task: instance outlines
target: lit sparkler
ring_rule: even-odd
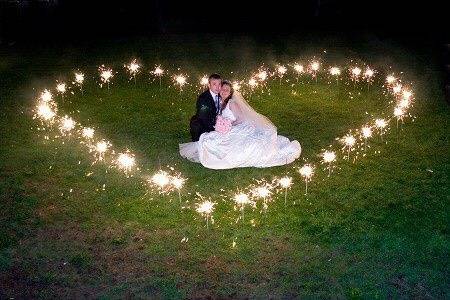
[[[356,141],[355,137],[350,134],[346,135],[342,140],[342,143],[343,141],[345,147],[347,148],[347,152],[348,152],[347,158],[350,159],[350,152],[356,142]]]
[[[113,69],[107,68],[103,65],[99,67],[100,77],[102,83],[106,83],[109,91],[109,89],[110,81],[114,74],[112,70]],[[102,84],[99,85],[102,87]]]
[[[287,193],[288,189],[292,184],[292,178],[288,176],[284,176],[278,180],[279,185],[285,190],[285,200],[284,198],[285,208],[287,204]]]
[[[244,209],[245,205],[252,203],[247,194],[243,193],[239,193],[234,196],[234,200],[236,204],[237,205],[238,205],[241,212],[242,218],[243,221],[244,219]]]
[[[75,83],[79,86],[82,93],[83,95],[83,86],[84,78],[84,74],[80,72],[75,72]]]
[[[129,175],[128,174],[128,172],[130,172],[135,165],[135,158],[133,154],[132,154],[127,150],[126,152],[122,153],[119,154],[116,163],[118,167],[118,168],[124,170],[125,174]]]
[[[75,128],[76,122],[71,118],[67,116],[65,116],[61,119],[59,128],[62,133],[65,134],[69,133],[71,130]]]
[[[136,59],[133,59],[130,63],[125,65],[124,67],[126,68],[128,72],[134,79],[135,85],[136,83],[136,76],[140,71],[141,66],[137,61]]]
[[[59,94],[61,94],[62,98],[63,99],[64,99],[64,95],[66,92],[66,84],[62,82],[59,83],[58,82],[56,88]]]
[[[180,205],[181,203],[181,189],[183,186],[186,180],[187,179],[180,177],[182,176],[173,176],[171,177],[171,181],[170,183],[176,188],[178,192],[179,199]]]
[[[307,195],[308,189],[308,180],[309,182],[314,173],[314,168],[313,166],[309,164],[306,164],[300,168],[299,171],[300,175],[304,178],[305,182],[306,192],[305,190],[305,195]]]
[[[209,218],[210,218],[213,211],[214,211],[214,207],[215,203],[212,202],[207,200],[208,201],[204,201],[201,203],[197,204],[197,208],[196,211],[200,214],[206,217],[207,229],[209,229]]]
[[[334,151],[324,151],[321,156],[322,156],[323,163],[329,164],[328,165],[328,167],[327,167],[329,171],[328,174],[328,178],[331,174],[331,170],[332,168],[331,164],[336,160],[336,155]]]

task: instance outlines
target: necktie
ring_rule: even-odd
[[[220,104],[219,106],[220,103],[219,100],[219,95],[216,95],[216,113],[219,113]]]

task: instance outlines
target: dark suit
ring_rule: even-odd
[[[197,100],[196,107],[196,114],[191,118],[190,123],[190,130],[192,141],[198,141],[201,134],[207,132],[214,131],[214,126],[216,121],[217,111],[215,101],[212,96],[209,90],[207,90],[199,95]]]

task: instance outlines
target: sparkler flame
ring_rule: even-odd
[[[132,169],[135,165],[135,159],[134,155],[130,153],[128,151],[124,153],[120,153],[117,159],[117,164],[118,168],[124,170],[126,173],[131,171]]]
[[[365,126],[363,127],[362,128],[362,134],[365,139],[366,139],[372,136],[372,129],[370,127],[366,126]]]
[[[76,123],[73,119],[67,116],[64,116],[61,120],[60,128],[61,132],[66,133],[71,131],[75,127]]]
[[[52,119],[56,116],[56,112],[52,109],[48,103],[40,103],[37,108],[37,116],[46,121],[48,121]]]
[[[91,139],[93,138],[95,130],[93,128],[85,127],[82,131],[82,135],[84,138]]]
[[[330,74],[334,76],[337,76],[341,74],[341,72],[339,68],[337,67],[333,67],[331,68],[330,69]]]
[[[159,187],[162,191],[166,186],[168,186],[170,182],[170,178],[167,172],[161,170],[154,174],[150,180],[151,182],[152,183]]]
[[[80,85],[82,85],[84,80],[84,74],[82,73],[75,73],[75,82]]]
[[[380,129],[382,129],[386,127],[387,125],[386,121],[383,119],[376,119],[375,122],[375,126]]]
[[[279,184],[281,187],[286,189],[290,187],[292,184],[292,178],[287,176],[283,177],[278,180]]]
[[[336,157],[336,155],[334,151],[326,151],[322,153],[323,162],[326,163],[330,163],[335,161]]]
[[[304,68],[303,65],[296,63],[294,65],[294,70],[299,74],[303,73],[304,72]]]
[[[209,81],[208,83],[208,78],[207,76],[203,76],[200,80],[200,85],[204,86],[208,85]]]
[[[64,94],[66,91],[66,84],[64,83],[58,83],[56,87],[57,90],[60,94]]]
[[[41,94],[40,99],[44,102],[48,102],[52,101],[53,97],[50,91],[46,89],[47,90],[44,90]]]
[[[313,176],[314,172],[314,167],[312,165],[308,164],[302,166],[299,170],[300,175],[306,179],[304,180],[308,180]]]

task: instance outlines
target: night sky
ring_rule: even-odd
[[[19,42],[29,42],[48,39],[52,40],[105,38],[121,36],[147,36],[170,33],[232,33],[257,35],[268,34],[300,34],[304,32],[333,32],[351,35],[355,32],[368,31],[385,36],[398,36],[415,39],[429,38],[438,41],[444,41],[447,37],[445,10],[441,1],[374,1],[348,0],[272,1],[272,4],[262,4],[262,1],[164,1],[160,0],[138,1],[134,0],[116,1],[55,0],[51,1],[15,1],[1,0],[0,5],[0,37],[2,43]]]

